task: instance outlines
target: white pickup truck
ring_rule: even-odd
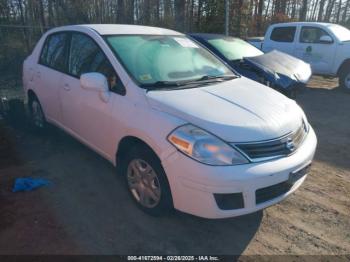
[[[271,25],[268,29],[264,38],[249,38],[248,42],[261,49],[265,52],[268,52],[275,49],[287,53],[303,60],[311,65],[313,74],[329,76],[339,76],[339,85],[350,92],[350,30],[340,25],[328,23],[308,22],[293,22],[291,23],[282,23]]]

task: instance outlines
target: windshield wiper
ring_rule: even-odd
[[[198,82],[212,82],[212,80],[219,81],[226,81],[238,78],[240,76],[236,75],[226,75],[216,76],[206,75],[198,79],[192,81],[186,82],[186,84],[190,84]]]
[[[213,80],[223,82],[221,81],[226,81],[240,77],[238,75],[234,75],[214,76],[207,75],[198,79],[186,81],[159,81],[152,83],[142,84],[141,87],[147,89],[147,91],[158,90],[169,90],[180,89],[195,85],[206,84],[213,82]]]
[[[172,87],[178,87],[182,85],[182,83],[181,82],[173,81],[157,81],[153,83],[140,84],[142,85],[139,85],[143,88],[146,88],[148,90],[168,89],[170,89]]]
[[[234,59],[229,61],[233,63],[238,63],[242,61],[243,61],[243,57],[242,59]]]

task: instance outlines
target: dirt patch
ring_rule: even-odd
[[[309,88],[320,89],[334,90],[335,89],[338,87],[338,78],[327,78],[320,76],[313,76],[311,80],[308,85]]]

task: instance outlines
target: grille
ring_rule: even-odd
[[[239,144],[234,145],[244,152],[250,159],[255,160],[280,157],[287,156],[291,154],[299,148],[303,141],[307,133],[307,129],[306,125],[303,120],[301,127],[296,131],[283,137],[277,139],[264,142],[245,143]]]
[[[267,201],[271,200],[282,195],[286,193],[292,188],[293,184],[286,181],[284,182],[267,187],[256,190],[256,204],[260,204]]]

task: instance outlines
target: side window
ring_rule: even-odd
[[[296,29],[296,27],[277,27],[275,28],[274,28],[271,34],[270,39],[277,42],[293,42],[294,40]]]
[[[97,72],[101,73],[106,76],[108,81],[110,90],[119,93],[124,89],[123,85],[109,61],[98,45],[89,37],[83,34],[73,33],[71,41],[69,61],[69,73],[74,76],[79,77],[81,76],[81,74],[92,72]]]
[[[66,49],[68,35],[65,33],[59,33],[51,35],[46,39],[46,40],[43,48],[41,54],[40,58],[39,63],[60,71],[65,71],[66,54],[67,48]]]
[[[301,33],[300,36],[300,42],[303,43],[322,43],[321,38],[323,36],[327,36],[331,37],[328,33],[323,30],[323,29],[315,27],[302,27]]]

